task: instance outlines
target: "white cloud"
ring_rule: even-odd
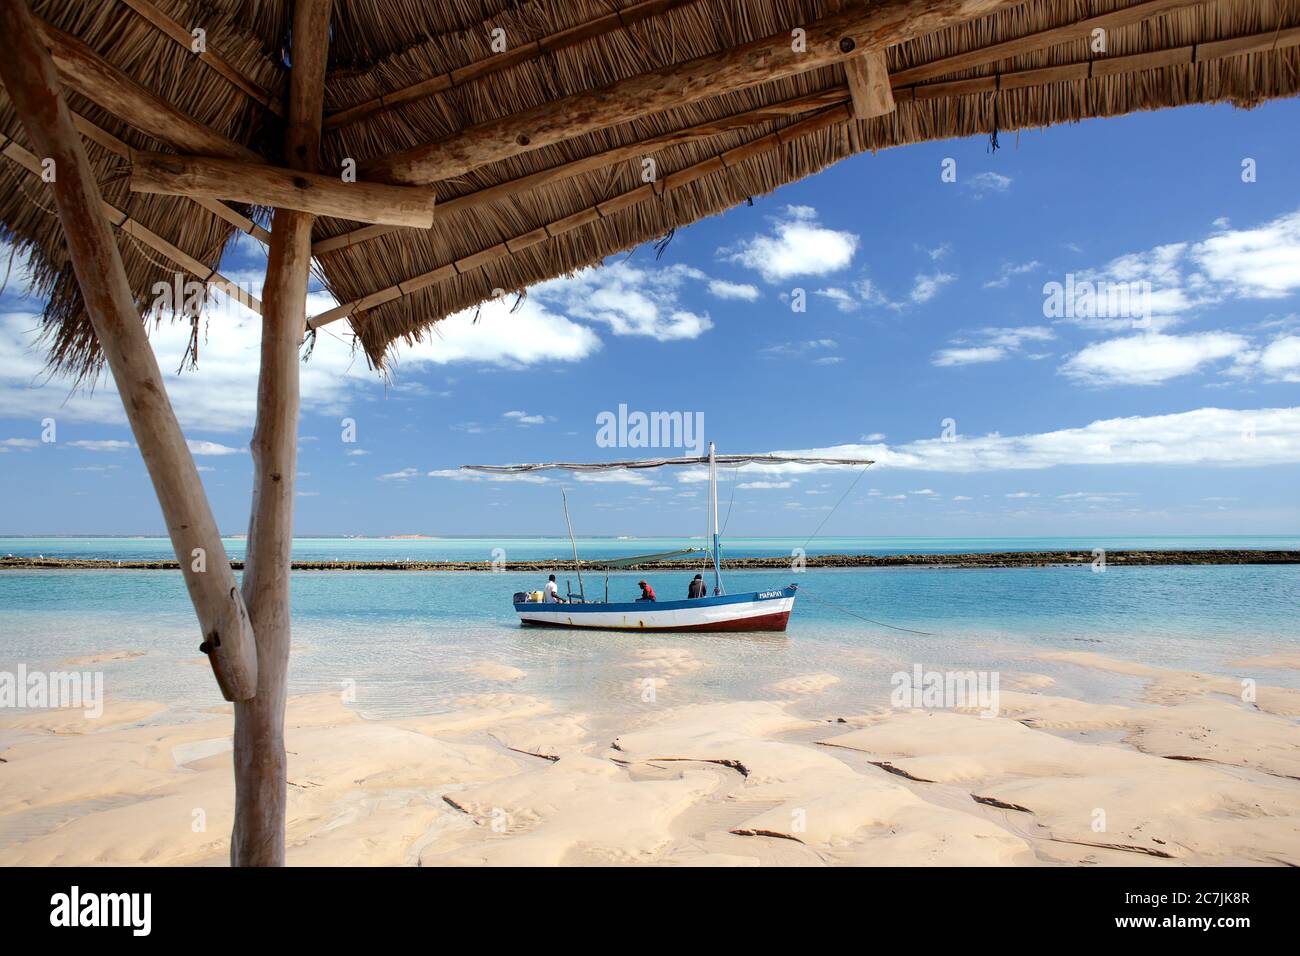
[[[38,446],[40,442],[34,439],[9,438],[0,441],[0,448],[7,450],[11,448],[17,448],[30,449]]]
[[[759,351],[763,354],[778,357],[802,357],[837,349],[839,344],[833,339],[824,338],[813,340],[807,340],[800,342],[792,342],[778,343],[764,348]]]
[[[936,296],[943,286],[955,281],[956,277],[949,273],[937,272],[929,275],[918,274],[915,278],[913,287],[909,297],[912,302],[918,304],[923,304],[928,302]]]
[[[552,479],[548,476],[531,473],[503,474],[494,474],[466,471],[455,469],[441,469],[427,472],[428,477],[460,481],[517,482],[533,484],[549,483]]]
[[[503,413],[503,417],[514,421],[521,426],[527,426],[543,424],[551,420],[546,416],[538,414],[530,414],[526,412],[517,410],[514,410]]]
[[[1041,267],[1040,263],[1035,259],[1024,263],[1003,263],[999,271],[998,277],[983,284],[983,288],[1006,288],[1010,283],[1012,277],[1029,273]]]
[[[1076,274],[1076,283],[1150,283],[1149,329],[1159,332],[1179,322],[1183,313],[1236,298],[1277,299],[1300,290],[1300,210],[1280,216],[1253,229],[1229,229],[1225,220],[1215,222],[1218,231],[1201,240],[1169,243],[1117,257],[1101,267]],[[1133,328],[1133,318],[1091,315],[1062,319],[1089,328],[1116,331]]]
[[[1002,193],[1007,192],[1013,181],[1011,177],[991,171],[976,174],[964,180],[966,187],[979,198],[990,192]]]
[[[724,260],[755,270],[769,283],[776,283],[795,276],[825,275],[847,267],[851,262],[860,238],[852,232],[829,229],[818,223],[816,210],[806,206],[787,206],[782,216],[773,220],[772,232],[742,240],[735,248],[722,248],[717,251]]]
[[[709,281],[708,290],[713,296],[723,299],[731,299],[747,301],[756,301],[760,295],[759,289],[754,285],[743,283],[736,283],[719,279]]]
[[[453,314],[438,322],[422,341],[400,350],[398,358],[402,366],[425,363],[440,365],[463,362],[519,367],[553,361],[574,362],[589,357],[601,348],[600,340],[590,328],[546,308],[545,297],[534,295],[524,299],[512,314],[513,299],[483,302],[475,322],[475,309],[469,309]]]
[[[1017,436],[993,434],[977,437],[958,436],[954,441],[932,438],[891,446],[876,444],[850,444],[817,449],[775,450],[771,454],[874,459],[878,468],[939,472],[980,472],[1038,469],[1069,465],[1180,465],[1259,466],[1300,463],[1300,407],[1243,410],[1208,407],[1182,413],[1097,420],[1085,426]],[[790,465],[747,465],[742,473],[755,480],[834,471],[834,466]]]
[[[192,455],[201,456],[221,456],[244,453],[246,449],[232,447],[211,441],[187,439],[187,445]]]
[[[999,361],[1018,353],[1026,342],[1041,342],[1054,339],[1055,335],[1050,328],[1042,326],[1026,326],[1022,327],[989,327],[980,329],[968,336],[957,337],[950,341],[949,347],[938,351],[932,359],[932,364],[939,367],[950,367]]]
[[[936,354],[932,362],[935,366],[946,367],[992,362],[1005,358],[1008,354],[1005,349],[994,346],[983,346],[979,347],[951,348],[942,350]]]
[[[770,490],[791,488],[794,483],[788,480],[784,481],[761,481],[742,482],[737,485],[738,489]]]
[[[644,474],[638,472],[623,470],[617,471],[593,472],[575,472],[570,476],[576,481],[588,483],[609,483],[630,484],[648,486],[654,485],[656,483]]]
[[[1237,230],[1227,229],[1195,245],[1190,252],[1191,257],[1209,278],[1223,285],[1225,291],[1236,296],[1258,298],[1279,298],[1300,288],[1300,210],[1253,229]]]
[[[413,467],[407,467],[394,472],[383,474],[378,476],[378,480],[385,481],[390,481],[395,480],[400,481],[404,481],[419,475],[419,470]]]
[[[692,339],[713,327],[707,314],[701,315],[684,308],[680,301],[680,291],[684,280],[706,278],[699,270],[679,266],[643,269],[627,261],[621,261],[610,265],[583,270],[571,278],[555,279],[540,284],[533,289],[533,297],[555,305],[572,317],[604,324],[616,335],[648,336],[659,340]],[[589,329],[582,328],[583,333],[592,335]]]
[[[1271,378],[1289,382],[1300,382],[1300,336],[1290,335],[1276,339],[1263,349],[1258,358],[1258,367]]]
[[[95,452],[115,452],[131,448],[131,442],[119,440],[73,440],[66,443],[66,446]]]
[[[1116,384],[1155,385],[1176,377],[1189,374],[1217,361],[1245,353],[1249,347],[1248,340],[1232,332],[1206,332],[1181,336],[1151,333],[1109,340],[1087,346],[1068,360],[1061,369],[1066,375],[1078,381],[1099,385]]]

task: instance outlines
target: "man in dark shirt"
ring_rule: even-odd
[[[636,600],[641,601],[656,601],[656,596],[652,588],[648,585],[646,581],[642,580],[637,583],[642,590],[641,596]]]
[[[695,599],[705,597],[707,593],[706,586],[701,575],[698,573],[690,583],[688,593],[688,599]]]

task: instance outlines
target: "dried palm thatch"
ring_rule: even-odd
[[[1029,0],[892,45],[885,51],[896,108],[873,119],[854,119],[844,65],[836,64],[714,95],[527,150],[434,181],[440,206],[431,229],[361,227],[356,223],[318,217],[313,233],[320,274],[342,306],[310,324],[347,319],[372,363],[381,366],[394,342],[426,336],[439,319],[499,294],[574,271],[806,176],[855,153],[943,138],[985,135],[1179,105],[1228,101],[1243,108],[1300,91],[1300,0]],[[770,36],[789,36],[793,29],[855,5],[856,0],[481,0],[339,0],[334,8],[321,169],[334,171],[424,143],[451,139],[470,127]],[[207,43],[276,105],[282,93],[290,4],[273,0],[46,0],[32,4],[37,17],[71,34],[169,104],[262,157],[278,157],[282,117],[186,50],[179,39],[194,25],[207,30]],[[29,255],[40,293],[50,295],[44,322],[56,365],[84,374],[97,366],[96,344],[42,182],[20,165],[1,168],[0,221],[8,238]],[[92,141],[88,149],[107,201],[213,271],[238,227],[188,198],[132,194],[123,180],[130,159]],[[128,276],[143,312],[155,281],[169,280],[176,267],[127,235],[119,235]],[[71,107],[105,132],[136,149],[173,149],[75,93]],[[1106,29],[1104,53],[1085,28],[1063,38],[1046,32],[1132,8],[1138,13]],[[0,106],[0,133],[22,144],[23,134],[7,104]],[[140,11],[153,8],[184,30],[171,36]],[[642,180],[646,156],[654,159],[655,181]],[[573,28],[584,38],[565,43],[562,32]],[[620,11],[606,29],[590,26]]]

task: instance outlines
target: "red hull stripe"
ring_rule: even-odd
[[[659,632],[736,632],[759,631],[786,631],[790,611],[769,614],[726,621],[719,621],[693,625],[650,627],[617,627],[606,625],[590,625],[568,624],[548,621],[521,619],[523,625],[577,629]]]

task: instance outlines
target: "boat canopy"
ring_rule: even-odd
[[[511,474],[550,470],[566,470],[578,472],[592,472],[610,470],[655,468],[665,466],[689,466],[714,464],[726,467],[738,467],[748,464],[791,464],[871,465],[875,461],[858,458],[839,458],[773,455],[716,455],[711,460],[710,456],[643,459],[594,463],[559,462],[503,465],[462,465],[460,469],[493,474]]]
[[[609,559],[590,560],[585,562],[588,566],[602,568],[617,568],[668,560],[687,555],[699,553],[707,553],[707,549],[694,547],[679,550]]]

